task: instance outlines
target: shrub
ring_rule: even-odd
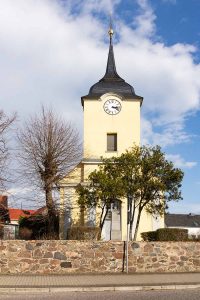
[[[28,216],[30,217],[25,217],[21,218],[19,224],[19,228],[25,228],[29,229],[32,233],[29,239],[34,239],[32,240],[39,239],[58,239],[59,237],[59,221],[58,217],[56,217],[55,224],[54,232],[49,233],[48,230],[48,220],[46,216],[41,215],[37,214],[39,215]],[[21,235],[20,238],[22,238]]]
[[[144,241],[156,241],[157,239],[157,232],[155,231],[148,231],[150,232],[145,232],[141,233],[141,236]]]
[[[141,236],[144,241],[184,241],[188,240],[188,231],[187,229],[171,228],[161,228],[154,231],[145,232],[141,233]]]
[[[160,241],[184,241],[188,240],[188,231],[187,229],[171,228],[161,228],[156,231],[157,233],[157,240]]]
[[[38,240],[59,240],[59,234],[57,233],[51,232],[53,233],[44,233],[41,235],[39,235],[35,238]]]
[[[100,233],[100,228],[96,227],[90,227],[80,226],[76,226],[78,227],[73,227],[69,229],[68,228],[67,237],[70,240],[95,240],[99,239]]]
[[[21,227],[19,230],[19,235],[20,239],[28,240],[31,239],[33,231],[32,233],[32,230],[26,227]]]
[[[3,239],[4,233],[4,227],[1,223],[0,225],[0,239]]]

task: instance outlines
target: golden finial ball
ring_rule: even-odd
[[[111,27],[108,32],[108,33],[111,37],[114,33],[113,29]]]

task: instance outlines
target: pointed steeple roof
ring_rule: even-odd
[[[117,80],[124,81],[118,74],[116,70],[115,60],[114,55],[113,44],[112,40],[113,30],[110,28],[109,32],[108,32],[110,36],[110,41],[108,57],[107,61],[107,65],[106,72],[104,76],[101,80]]]
[[[110,37],[109,51],[108,54],[107,65],[105,74],[102,79],[101,79],[90,88],[89,93],[87,96],[82,97],[82,104],[84,99],[99,99],[103,94],[111,92],[115,93],[121,96],[130,100],[136,100],[140,99],[142,103],[143,98],[135,94],[134,88],[118,75],[116,68],[115,61],[113,46],[113,40],[112,38],[114,33],[112,27],[110,26],[108,33]]]

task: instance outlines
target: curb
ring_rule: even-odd
[[[159,290],[170,290],[191,289],[196,289],[200,288],[200,284],[188,284],[182,285],[160,285],[134,286],[113,286],[107,287],[109,286],[93,287],[41,287],[23,287],[9,288],[3,287],[5,288],[0,288],[0,294],[24,293],[48,293],[69,292],[93,292],[114,291],[138,291]]]

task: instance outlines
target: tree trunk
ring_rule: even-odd
[[[49,187],[45,189],[46,199],[46,204],[48,212],[48,221],[47,219],[48,226],[47,230],[48,234],[54,234],[59,232],[57,232],[56,219],[56,215],[55,206],[53,200],[52,193],[52,189],[53,188]]]
[[[80,226],[84,226],[85,224],[85,207],[82,205],[80,208]]]
[[[100,221],[100,227],[99,225],[100,229],[100,236],[103,228],[103,224],[104,226],[105,221],[108,211],[107,205],[106,208],[104,205],[103,210],[101,214]],[[103,214],[105,209],[106,209],[105,214]]]
[[[133,232],[132,234],[133,229],[133,225],[135,213],[135,203],[133,206],[133,211],[132,211],[131,212],[130,227],[129,236],[129,240],[132,240]],[[132,208],[131,206],[131,211],[132,209]]]
[[[136,240],[139,226],[140,220],[142,209],[140,206],[138,209],[138,214],[137,219],[136,226],[134,234],[134,242]]]

